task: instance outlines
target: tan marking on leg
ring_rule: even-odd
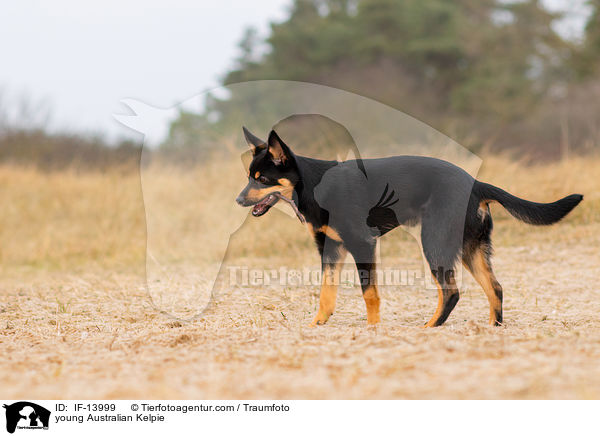
[[[312,326],[325,324],[329,318],[333,313],[335,309],[337,295],[337,291],[340,277],[340,272],[342,268],[344,259],[347,251],[342,247],[338,249],[339,253],[339,257],[336,265],[326,264],[323,270],[318,313],[317,314],[311,324]]]
[[[436,309],[433,315],[430,320],[426,323],[424,327],[434,327],[437,321],[441,315],[443,306],[443,298],[444,300],[442,288],[439,283],[435,279],[438,289],[438,301]]]
[[[490,307],[489,325],[500,325],[502,322],[502,289],[495,277],[482,249],[478,248],[472,258],[471,267],[467,267],[471,272],[473,276],[483,289],[488,299]]]
[[[363,293],[363,297],[366,304],[367,314],[367,324],[374,325],[380,322],[380,299],[377,286],[375,285],[369,285],[365,292]]]
[[[439,320],[443,315],[449,300],[451,298],[458,293],[458,289],[455,282],[454,278],[449,278],[445,290],[434,275],[434,280],[438,288],[438,303],[434,314],[429,321],[425,324],[424,328],[436,327],[440,325]]]
[[[482,221],[484,220],[486,216],[489,212],[489,202],[490,201],[484,200],[479,203],[478,214]]]
[[[338,242],[342,242],[342,239],[337,231],[330,227],[326,225],[319,227],[318,231],[323,233],[328,237],[333,240]]]

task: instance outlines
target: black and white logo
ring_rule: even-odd
[[[25,401],[21,401],[8,405],[2,405],[6,410],[6,430],[10,433],[14,433],[16,429],[48,429],[51,412],[45,408],[34,403]]]

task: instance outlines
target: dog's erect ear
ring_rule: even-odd
[[[245,138],[247,142],[250,147],[253,154],[255,155],[267,147],[267,145],[265,142],[254,135],[247,129],[243,126],[242,128],[244,133]]]
[[[269,135],[268,142],[268,151],[272,158],[273,162],[277,165],[284,165],[288,163],[292,157],[292,153],[288,146],[284,143],[274,130],[272,130]]]

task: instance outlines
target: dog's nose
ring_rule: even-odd
[[[244,204],[244,197],[240,195],[236,198],[236,202],[240,205],[243,206]]]

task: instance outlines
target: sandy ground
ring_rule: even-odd
[[[32,275],[27,286],[7,277],[2,281],[0,297],[1,396],[12,398],[314,398],[600,398],[600,293],[597,252],[599,226],[584,229],[567,224],[549,229],[535,229],[522,244],[496,248],[495,271],[505,290],[505,327],[487,327],[487,301],[473,280],[465,277],[459,304],[443,328],[420,329],[436,307],[436,293],[413,286],[383,287],[382,323],[375,328],[367,326],[364,305],[358,289],[341,287],[337,310],[326,326],[308,328],[318,301],[317,288],[271,286],[267,289],[238,286],[222,290],[202,319],[187,323],[175,320],[154,310],[140,274],[99,271],[77,275]],[[418,260],[413,256],[397,261],[418,268]]]
[[[43,173],[30,168],[0,167],[0,259],[0,397],[9,398],[403,398],[600,398],[600,193],[597,176],[600,170],[600,159],[577,159],[534,167],[492,156],[485,159],[480,178],[531,200],[548,201],[576,191],[587,195],[584,201],[563,223],[547,228],[527,226],[508,216],[498,205],[493,207],[496,276],[504,288],[504,326],[488,327],[488,304],[482,290],[465,274],[458,306],[442,328],[421,329],[435,310],[437,293],[415,284],[382,287],[382,323],[369,328],[359,287],[341,287],[336,311],[325,326],[308,328],[318,304],[318,286],[222,284],[203,317],[187,323],[159,312],[150,297],[165,297],[185,313],[195,313],[200,302],[184,292],[191,282],[207,294],[210,288],[201,276],[219,257],[213,249],[221,244],[228,204],[245,182],[237,160],[180,174],[163,170],[149,173],[156,197],[167,203],[151,221],[145,221],[139,174],[63,172]],[[297,221],[274,210],[259,219],[249,219],[230,246],[230,262],[262,269],[318,267],[319,258],[308,235]],[[423,270],[420,251],[413,238],[398,229],[381,240],[381,259],[385,267]],[[156,282],[148,292],[144,271],[146,240],[173,270],[172,280]],[[214,181],[225,170],[234,177],[215,191]],[[205,198],[211,213],[198,216],[198,198]],[[205,216],[218,218],[213,224],[201,221]]]

